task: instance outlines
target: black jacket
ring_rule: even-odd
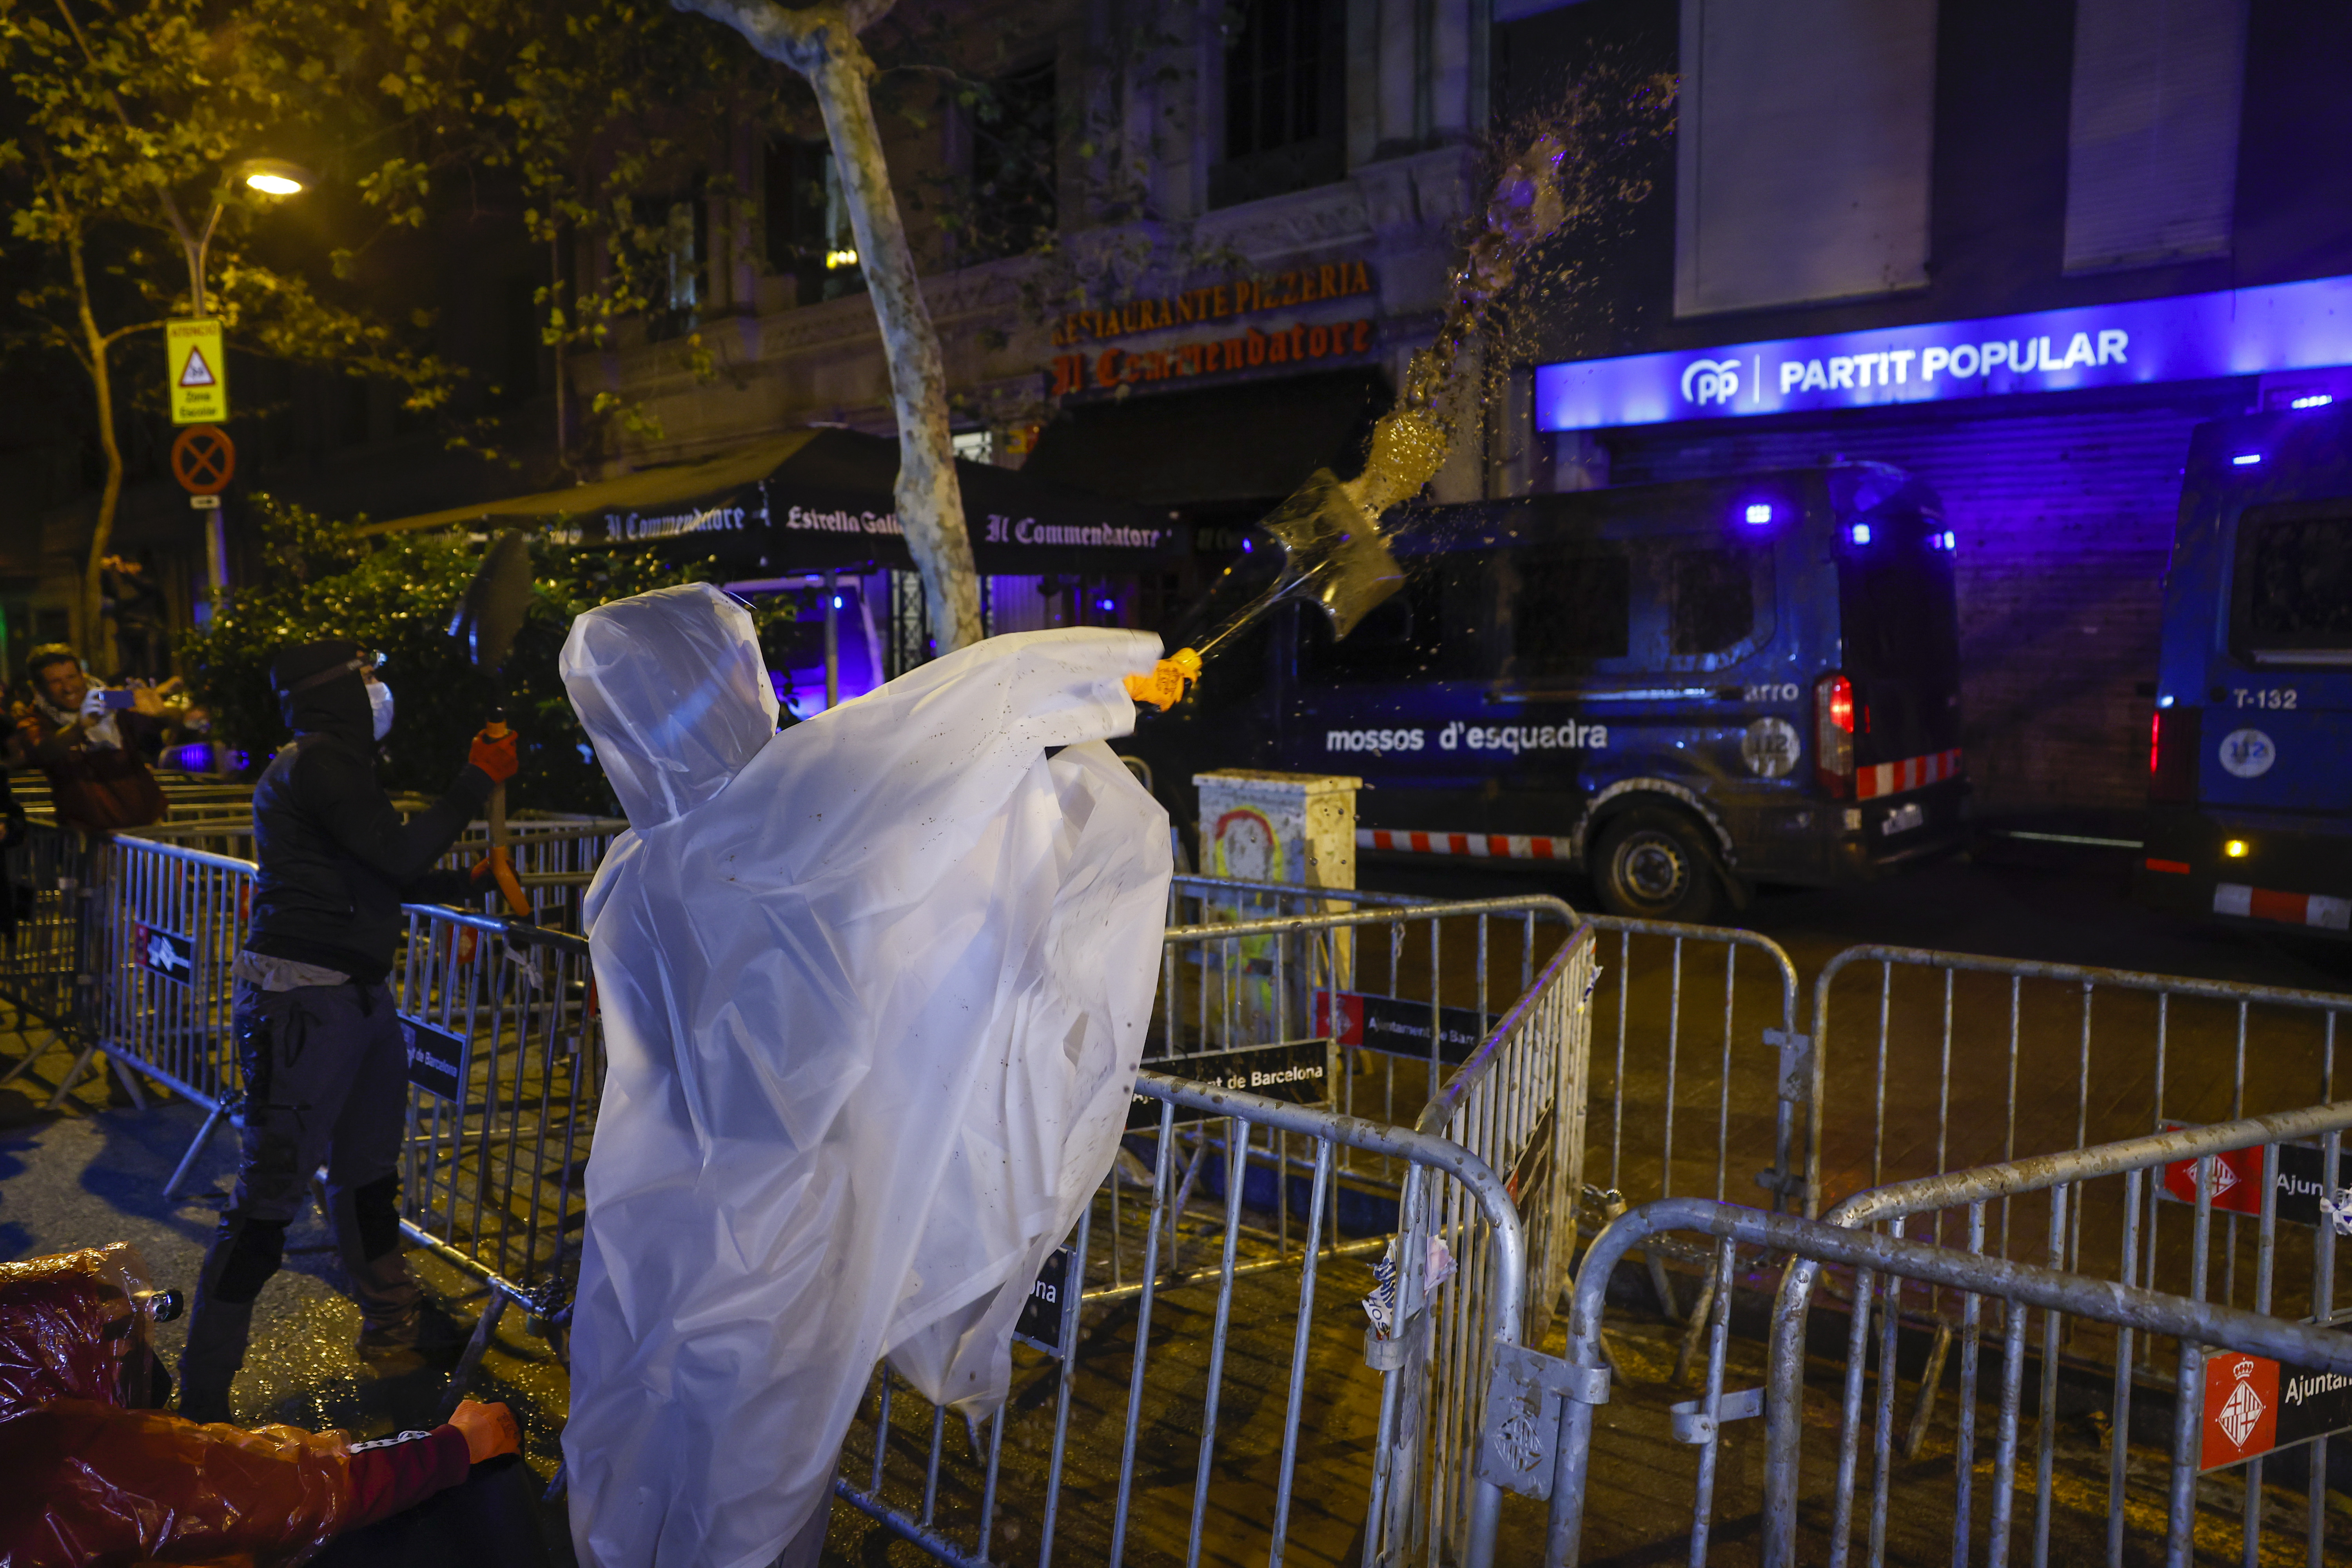
[[[275,757],[255,790],[254,805],[257,871],[247,946],[256,952],[322,965],[372,984],[388,973],[405,902],[457,901],[469,890],[466,872],[431,869],[488,799],[492,783],[481,770],[467,764],[439,802],[404,825],[378,782],[371,711],[362,675],[351,670],[280,700],[296,739]],[[273,682],[281,693],[297,680],[354,657],[353,644],[320,643],[288,649],[273,668]]]

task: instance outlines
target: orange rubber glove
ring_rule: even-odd
[[[520,1452],[520,1437],[518,1423],[504,1403],[484,1403],[467,1399],[461,1400],[446,1424],[457,1428],[467,1439],[469,1462],[476,1465],[501,1455]]]
[[[518,772],[517,736],[514,731],[500,725],[486,728],[474,738],[469,751],[468,763],[486,773],[495,784],[503,784]],[[493,735],[493,727],[501,732]]]

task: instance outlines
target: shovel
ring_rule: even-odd
[[[1315,604],[1329,619],[1335,638],[1345,638],[1367,615],[1404,585],[1404,575],[1358,490],[1324,468],[1314,474],[1259,525],[1275,537],[1285,561],[1272,586],[1218,626],[1195,647],[1183,648],[1160,662],[1151,675],[1127,677],[1127,689],[1137,702],[1149,701],[1164,710],[1181,699],[1187,683],[1198,681],[1205,657],[1286,598]]]
[[[526,535],[520,530],[502,531],[491,543],[452,616],[448,633],[459,639],[473,665],[489,677],[498,696],[486,731],[493,740],[507,734],[502,669],[525,617],[532,594],[532,578]],[[531,912],[505,850],[509,840],[506,819],[506,790],[503,783],[495,784],[487,805],[494,878],[512,913],[528,919]]]

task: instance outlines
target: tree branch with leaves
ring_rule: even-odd
[[[676,0],[677,5],[732,26],[761,55],[798,71],[812,86],[838,168],[857,252],[879,328],[899,434],[900,465],[895,490],[898,516],[923,582],[932,632],[941,653],[971,645],[983,637],[976,572],[954,468],[945,368],[886,160],[869,90],[876,68],[858,35],[889,11],[889,0],[837,0],[823,5],[791,9],[766,0]]]

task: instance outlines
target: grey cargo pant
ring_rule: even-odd
[[[225,1393],[246,1353],[253,1301],[281,1262],[285,1228],[303,1206],[311,1173],[326,1165],[329,1210],[341,1255],[368,1329],[397,1328],[414,1319],[421,1299],[401,1248],[397,1162],[406,1124],[406,1056],[391,993],[384,984],[351,983],[270,992],[240,981],[234,990],[232,1027],[247,1087],[242,1150],[236,1185],[200,1272],[181,1373],[186,1390]]]

